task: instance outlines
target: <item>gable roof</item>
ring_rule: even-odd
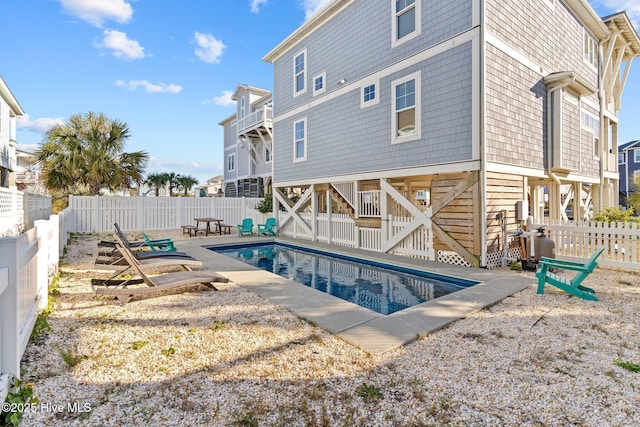
[[[22,108],[5,82],[0,75],[0,97],[2,97],[11,109],[10,115],[11,117],[24,115],[25,114]]]
[[[632,148],[639,148],[640,146],[640,140],[634,140],[636,141],[631,141],[621,145],[618,148],[618,152],[621,152],[626,151]]]
[[[263,61],[272,63],[300,41],[316,30],[333,17],[344,8],[355,0],[331,0],[328,4],[318,11],[283,41],[263,57]]]
[[[629,18],[625,11],[622,11],[602,18],[612,33],[619,31],[623,37],[634,56],[640,56],[640,38]]]

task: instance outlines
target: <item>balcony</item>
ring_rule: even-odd
[[[265,106],[242,119],[237,119],[237,133],[238,137],[264,139],[265,134],[268,135],[268,139],[272,139],[273,117],[272,107],[268,106]]]

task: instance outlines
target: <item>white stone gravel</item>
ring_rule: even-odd
[[[97,240],[108,235],[76,236],[65,257],[60,296],[56,297],[55,311],[48,320],[53,331],[37,343],[29,343],[23,361],[23,379],[32,384],[39,401],[39,411],[25,413],[21,426],[106,426],[163,425],[214,426],[244,425],[277,426],[486,426],[640,426],[640,375],[615,365],[616,359],[640,364],[640,275],[599,268],[584,283],[596,289],[600,302],[583,301],[549,287],[544,295],[536,295],[533,276],[531,287],[405,347],[374,357],[234,284],[220,285],[220,291],[199,290],[132,302],[124,307],[106,298],[96,297],[89,286],[90,277],[105,277],[91,270]],[[61,357],[63,351],[79,357],[79,363],[71,368]],[[171,236],[180,239],[180,231],[153,232],[152,237]],[[84,412],[66,410],[69,402],[91,410]],[[55,405],[66,407],[61,413],[47,410]],[[139,349],[134,349],[134,342],[145,342]]]

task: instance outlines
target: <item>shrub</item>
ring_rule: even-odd
[[[623,210],[619,207],[612,208],[605,208],[605,210],[594,214],[593,220],[599,222],[611,223],[612,222],[638,222],[638,218],[633,216],[634,212],[633,208],[628,208],[627,210]]]

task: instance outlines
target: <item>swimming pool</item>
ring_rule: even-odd
[[[381,263],[304,248],[282,243],[256,244],[212,247],[208,249],[313,288],[382,314],[389,314],[457,291],[474,285],[480,282],[425,272],[408,268],[386,265]]]

